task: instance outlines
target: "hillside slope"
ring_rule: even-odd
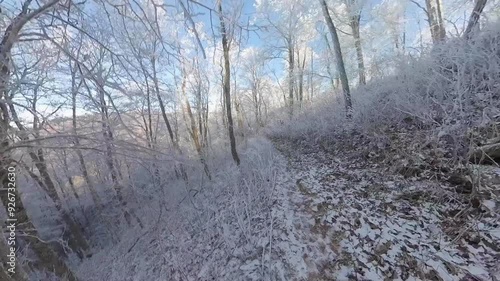
[[[470,41],[450,40],[446,45],[434,47],[431,54],[402,65],[398,75],[371,82],[353,92],[354,118],[346,122],[341,101],[334,97],[323,98],[301,109],[291,118],[276,119],[276,124],[268,127],[266,133],[272,141],[262,136],[252,138],[239,146],[243,164],[239,168],[229,162],[215,168],[213,181],[193,196],[179,196],[183,191],[173,189],[171,198],[183,199],[145,207],[141,214],[159,218],[142,231],[131,230],[119,244],[101,251],[80,266],[79,273],[88,280],[409,280],[500,280],[500,171],[495,154],[499,146],[500,104],[500,58],[498,30],[490,30]]]

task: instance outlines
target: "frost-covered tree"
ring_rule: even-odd
[[[230,34],[226,21],[226,16],[223,11],[222,4],[222,0],[217,1],[217,7],[220,24],[220,29],[221,39],[223,51],[223,66],[223,94],[225,103],[227,120],[228,120],[228,129],[230,142],[231,152],[233,159],[237,165],[240,165],[240,159],[237,152],[236,147],[236,141],[234,131],[234,127],[232,114],[231,107],[231,77],[230,54],[229,56],[231,41],[235,39],[233,38],[235,25],[232,26],[232,31]]]
[[[486,6],[487,0],[476,0],[475,3],[474,7],[469,20],[467,27],[465,31],[465,35],[467,38],[471,36],[471,34],[475,28],[478,24],[481,14]]]
[[[364,1],[362,0],[344,0],[346,6],[349,19],[349,25],[351,28],[352,34],[354,38],[355,44],[358,67],[359,84],[362,85],[366,84],[366,79],[364,62],[362,46],[360,31],[360,23],[361,17]]]
[[[315,33],[314,26],[314,18],[317,13],[314,9],[315,7],[298,0],[280,1],[263,0],[255,2],[258,13],[258,18],[266,20],[266,24],[272,32],[271,38],[269,42],[278,45],[272,45],[278,53],[276,56],[280,56],[283,51],[286,55],[282,56],[286,60],[287,68],[287,104],[290,109],[290,113],[293,113],[294,99],[299,99],[299,91],[297,80],[303,67],[306,54],[299,49],[299,46],[301,38],[310,38]],[[302,54],[302,57],[297,58],[297,53]],[[304,42],[300,45],[304,46]]]
[[[433,43],[438,43],[442,41],[446,38],[446,30],[444,22],[443,9],[442,0],[425,0],[425,8],[418,0],[409,0],[412,2],[418,7],[424,11],[427,17],[427,21],[429,26]]]
[[[345,66],[339,39],[338,34],[330,14],[326,0],[320,0],[320,4],[322,9],[325,20],[332,38],[335,57],[337,65],[337,71],[339,72],[344,98],[345,107],[346,111],[346,115],[348,119],[352,118],[352,106],[351,97],[348,79],[345,68]]]

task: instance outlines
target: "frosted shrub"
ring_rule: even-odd
[[[147,189],[154,189],[155,197],[138,198],[142,207],[137,211],[144,219],[147,226],[144,230],[127,231],[120,244],[110,252],[103,251],[79,269],[83,272],[88,268],[98,267],[94,276],[89,276],[89,280],[162,280],[236,280],[241,277],[240,266],[251,261],[257,260],[260,266],[247,274],[263,274],[262,270],[268,266],[265,248],[271,234],[269,230],[271,209],[271,197],[276,181],[276,157],[272,143],[262,138],[250,138],[245,147],[240,149],[242,163],[238,169],[223,146],[215,146],[213,156],[209,159],[213,181],[208,181],[204,175],[202,167],[197,167],[194,162],[185,165],[190,172],[188,186],[182,179],[169,181],[162,184],[164,191],[156,190],[151,183],[143,189],[148,193],[152,193]],[[123,268],[109,273],[108,263],[115,262],[114,268]],[[134,271],[130,264],[138,265],[142,270]],[[101,263],[95,264],[95,259]]]
[[[314,104],[302,113],[297,115],[284,126],[274,125],[270,130],[272,135],[277,136],[313,140],[328,138],[342,131],[347,123],[363,131],[375,130],[385,125],[402,125],[409,118],[421,126],[434,129],[436,133],[454,135],[462,138],[469,127],[484,125],[500,116],[500,29],[494,28],[484,30],[477,36],[466,42],[463,38],[452,38],[442,45],[436,45],[424,55],[418,58],[405,57],[399,61],[396,75],[373,80],[368,85],[352,90],[354,113],[352,123],[345,122],[343,100],[338,97],[328,97],[316,100]]]

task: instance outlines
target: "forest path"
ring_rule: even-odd
[[[436,191],[444,189],[429,181],[408,180],[398,175],[392,175],[385,169],[366,163],[348,153],[330,153],[321,148],[281,139],[273,139],[275,147],[282,153],[287,171],[280,176],[274,196],[272,254],[272,280],[494,280],[498,264],[498,249],[481,236],[474,236],[464,232],[453,241],[448,234],[466,229],[465,225],[447,225],[448,212],[464,207],[450,203],[444,204],[437,199]],[[489,227],[497,232],[491,232],[490,241],[500,241],[498,227]]]

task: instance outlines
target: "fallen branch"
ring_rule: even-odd
[[[472,151],[469,155],[469,161],[476,164],[491,163],[493,163],[498,166],[498,160],[500,160],[500,143],[492,143],[494,144],[489,144],[478,147]]]

